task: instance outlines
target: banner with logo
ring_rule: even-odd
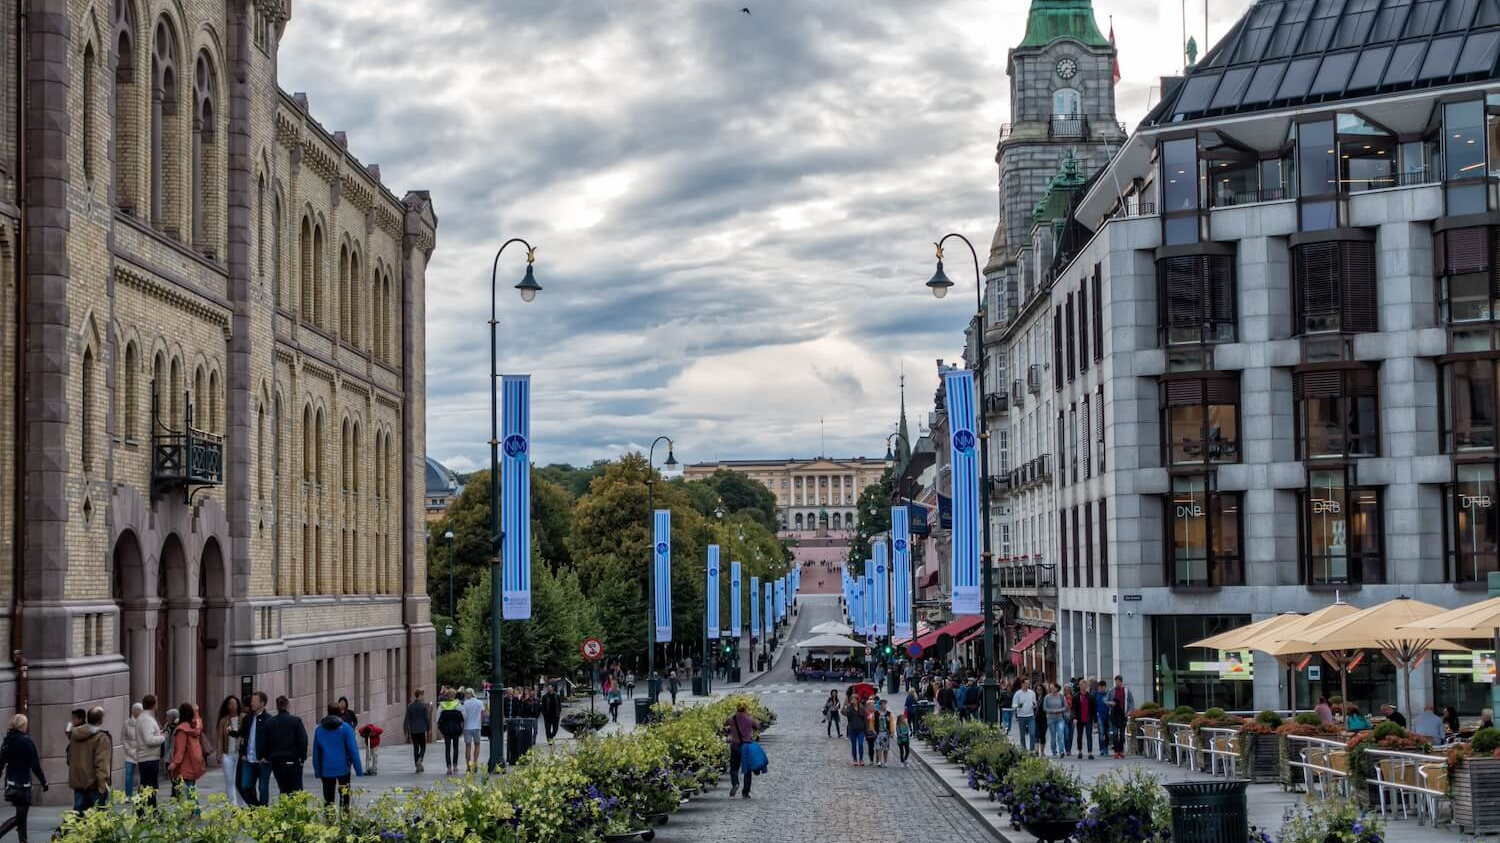
[[[771,583],[767,582],[763,595],[764,606],[763,607],[763,618],[765,629],[765,636],[768,641],[774,637],[774,630],[775,622],[773,612],[773,593],[774,589]]]
[[[909,507],[902,505],[891,508],[892,586],[893,605],[892,636],[898,640],[912,638],[912,609],[909,512]]]
[[[502,618],[506,620],[526,620],[531,618],[531,497],[529,444],[530,375],[503,375],[502,380],[501,500],[502,558]]]
[[[671,554],[670,549],[671,525],[671,510],[658,510],[654,513],[655,535],[654,551],[655,559],[655,571],[656,643],[672,642]]]
[[[731,561],[731,607],[730,611],[731,619],[732,637],[739,637],[742,633],[741,582],[741,570],[739,561]]]
[[[883,539],[873,542],[874,560],[874,575],[873,579],[874,591],[873,603],[874,617],[872,631],[875,636],[886,636],[889,630],[889,565],[887,559],[887,544]]]
[[[950,432],[952,499],[952,610],[954,614],[978,614],[980,610],[980,578],[979,443],[976,433],[976,418],[973,371],[965,369],[956,369],[943,373]]]
[[[786,587],[787,581],[785,576],[777,579],[776,584],[775,595],[777,615],[778,621],[786,619]]]
[[[750,637],[759,638],[761,634],[760,613],[760,585],[758,577],[752,576],[750,580],[749,597],[750,619]]]
[[[715,640],[719,637],[719,554],[720,550],[718,545],[709,545],[707,550],[706,615],[706,625],[709,638]]]
[[[864,626],[866,635],[874,634],[874,627],[876,619],[875,599],[876,595],[876,589],[874,577],[874,559],[866,559],[863,578],[863,602]]]

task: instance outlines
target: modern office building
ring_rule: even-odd
[[[1033,217],[1031,267],[1005,331],[1013,382],[1009,412],[1012,514],[1018,554],[1041,554],[1055,569],[1058,676],[1123,674],[1140,699],[1242,710],[1285,701],[1287,674],[1264,655],[1255,655],[1253,678],[1234,679],[1220,672],[1217,654],[1185,646],[1209,634],[1281,612],[1314,610],[1339,599],[1364,607],[1401,596],[1452,607],[1483,597],[1488,577],[1500,569],[1500,519],[1496,510],[1500,404],[1500,1],[1479,0],[1259,0],[1183,79],[1168,80],[1163,98],[1103,169],[1062,170],[1069,213]],[[1490,689],[1434,657],[1413,675],[1413,697],[1472,714],[1488,703]],[[1396,670],[1372,651],[1349,676],[1352,701],[1367,705],[1396,699]],[[1295,673],[1299,704],[1338,689],[1339,677],[1326,667]],[[1048,465],[1016,481],[1014,470],[1044,457]]]

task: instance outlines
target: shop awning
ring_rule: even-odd
[[[960,615],[947,624],[919,636],[916,643],[925,651],[934,646],[939,637],[946,634],[956,639],[969,632],[977,625],[982,624],[982,617],[978,615]]]
[[[1029,627],[1027,632],[1023,635],[1011,649],[1011,654],[1020,655],[1032,647],[1041,639],[1047,635],[1050,630],[1046,628],[1033,627]]]
[[[936,582],[939,572],[935,566],[932,570],[922,572],[919,577],[918,588],[928,588],[934,586]]]
[[[957,641],[958,645],[966,644],[982,637],[984,632],[984,627],[982,623],[974,629],[974,630]]]

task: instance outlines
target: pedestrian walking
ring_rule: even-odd
[[[977,683],[977,679],[972,678],[968,681],[963,700],[963,705],[967,719],[975,719],[978,715],[982,697],[982,692]]]
[[[73,722],[68,734],[67,764],[69,773],[69,783],[74,793],[73,810],[81,814],[90,809],[105,804],[111,785],[111,768],[113,745],[112,735],[103,726],[105,713],[103,708],[97,706],[85,712],[82,708],[72,711]]]
[[[1094,720],[1096,716],[1096,709],[1089,681],[1085,680],[1080,683],[1078,693],[1073,696],[1072,719],[1076,756],[1082,760],[1085,744],[1087,744],[1088,758],[1094,760]]]
[[[825,732],[830,737],[842,737],[843,733],[839,725],[840,707],[838,693],[836,689],[831,691],[823,707],[824,720],[826,725]]]
[[[154,695],[148,694],[141,699],[138,712],[134,714],[128,729],[121,729],[125,736],[124,749],[127,760],[133,760],[136,768],[136,789],[149,792],[147,803],[154,806],[159,785],[160,765],[166,738],[155,716],[156,699]],[[133,706],[131,711],[136,712],[138,707]]]
[[[876,706],[874,721],[876,728],[875,758],[876,766],[883,767],[887,766],[890,747],[895,730],[895,718],[883,699]]]
[[[1064,719],[1064,730],[1063,757],[1069,756],[1073,743],[1074,722],[1073,713],[1075,702],[1071,683],[1062,683],[1061,690],[1067,714]]]
[[[677,671],[674,669],[669,672],[668,687],[672,705],[676,707],[680,686]]]
[[[1030,688],[1030,679],[1022,679],[1020,687],[1012,696],[1012,706],[1021,739],[1021,746],[1023,751],[1029,753],[1033,751],[1034,725],[1037,703],[1036,693]]]
[[[858,697],[852,691],[848,693],[843,711],[846,729],[845,733],[850,743],[851,759],[851,766],[864,766],[864,750],[866,741],[864,735],[866,722],[863,710],[859,703]]]
[[[347,698],[342,696],[338,698],[339,715],[341,719],[355,729],[359,727],[359,721],[357,715],[350,706]]]
[[[275,704],[277,713],[268,719],[261,730],[257,750],[270,765],[279,792],[283,795],[303,791],[303,769],[308,753],[308,736],[302,720],[289,712],[289,700],[284,694],[276,698]]]
[[[464,729],[464,719],[460,702],[452,691],[445,690],[438,705],[437,729],[444,741],[444,755],[447,775],[456,775],[460,758],[460,750]]]
[[[29,809],[33,801],[32,782],[34,776],[44,792],[49,788],[34,741],[29,736],[29,722],[26,714],[16,714],[11,719],[9,729],[3,741],[0,741],[0,771],[3,775],[5,799],[15,808],[15,814],[0,825],[0,838],[15,829],[19,843],[27,843],[28,835],[27,824]]]
[[[424,773],[424,760],[428,742],[431,737],[433,722],[430,705],[423,699],[424,691],[420,687],[413,691],[413,700],[408,704],[403,720],[403,729],[412,747],[415,773]]]
[[[165,720],[162,727],[164,742],[160,749],[160,762],[163,768],[170,765],[171,757],[174,746],[174,734],[179,721],[179,714],[176,707],[165,711]],[[176,798],[176,787],[175,782],[169,774],[166,779],[169,786],[169,797]]]
[[[133,798],[136,788],[136,781],[138,773],[138,765],[135,759],[134,749],[139,745],[138,731],[138,717],[144,711],[141,703],[137,702],[132,704],[130,713],[122,727],[122,746],[124,750],[124,785],[127,800]]]
[[[546,738],[549,744],[553,743],[558,732],[561,715],[561,702],[554,685],[548,684],[544,689],[540,702],[541,715],[544,722]]]
[[[1101,758],[1109,755],[1110,735],[1110,720],[1109,709],[1107,705],[1107,692],[1103,680],[1093,680],[1092,685],[1092,696],[1095,717],[1098,727],[1098,751]]]
[[[954,681],[950,679],[943,683],[943,688],[937,692],[936,704],[940,712],[948,714],[958,714],[959,708],[957,694]]]
[[[609,705],[610,715],[612,722],[618,722],[618,713],[622,703],[621,689],[618,680],[612,680],[608,691],[607,698]]]
[[[347,811],[350,805],[350,792],[351,772],[356,775],[363,775],[354,728],[344,719],[340,704],[328,706],[328,713],[315,730],[312,753],[313,773],[321,782],[325,804],[333,805],[337,797],[341,810]]]
[[[372,723],[368,723],[358,729],[358,735],[364,741],[365,751],[364,771],[363,776],[376,776],[378,772],[378,765],[379,749],[383,733],[382,728]]]
[[[1054,757],[1062,757],[1066,751],[1065,743],[1067,710],[1065,701],[1057,683],[1051,683],[1042,703],[1043,712],[1047,720],[1048,750]]]
[[[260,746],[264,733],[265,726],[270,716],[267,710],[268,696],[264,691],[254,691],[248,699],[248,712],[242,716],[240,729],[242,736],[239,742],[238,785],[243,803],[250,806],[263,806],[269,804],[269,784],[272,772],[271,766],[265,759]]]
[[[730,799],[743,789],[743,798],[749,799],[754,772],[748,767],[742,770],[744,745],[755,741],[755,728],[753,720],[748,714],[746,704],[742,702],[737,705],[736,712],[726,720],[725,725],[730,747],[730,765],[731,784]]]
[[[876,760],[875,753],[877,739],[876,724],[876,712],[874,700],[870,698],[863,701],[862,718],[865,724],[865,730],[864,735],[866,743],[865,751],[867,764],[874,765]]]
[[[636,682],[635,674],[631,671],[626,675],[625,682],[626,691],[629,698],[633,699]]]
[[[221,703],[217,725],[217,740],[224,777],[226,795],[231,806],[244,807],[246,803],[239,789],[238,766],[240,762],[240,744],[243,738],[240,728],[243,718],[240,702],[236,696],[230,695]]]
[[[208,751],[205,746],[202,721],[192,703],[184,702],[177,707],[178,722],[173,734],[172,756],[167,770],[178,795],[185,794],[188,799],[196,802],[197,784],[206,771]]]
[[[479,769],[482,730],[485,710],[484,703],[477,698],[473,688],[466,688],[465,698],[461,708],[463,719],[463,735],[467,768],[470,773]],[[498,735],[494,739],[500,739]]]
[[[1123,759],[1126,719],[1130,711],[1134,709],[1135,703],[1131,690],[1126,687],[1123,678],[1117,674],[1114,678],[1115,685],[1109,692],[1108,702],[1110,715],[1110,726],[1113,754],[1116,759]]]
[[[903,767],[909,766],[911,730],[911,723],[907,714],[903,713],[897,719],[895,734],[899,752],[899,760]]]

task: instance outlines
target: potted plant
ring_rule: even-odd
[[[1044,843],[1067,840],[1082,817],[1084,802],[1081,784],[1072,774],[1060,766],[1039,758],[1028,758],[1013,766],[1005,778],[1005,801],[1012,825],[1023,829]]]
[[[1283,724],[1283,718],[1272,710],[1263,710],[1253,719],[1242,723],[1239,730],[1239,745],[1243,775],[1256,783],[1273,782],[1278,780],[1279,740],[1275,730]]]
[[[1090,789],[1090,798],[1093,804],[1077,826],[1073,836],[1078,843],[1116,843],[1120,841],[1135,841],[1139,843],[1167,843],[1171,833],[1171,809],[1165,792],[1158,778],[1138,768],[1108,772],[1098,778]]]
[[[1448,764],[1455,825],[1459,827],[1461,833],[1482,834],[1500,829],[1500,802],[1493,798],[1500,791],[1500,729],[1486,728],[1478,731],[1463,748],[1450,751]]]
[[[1431,743],[1424,737],[1410,734],[1397,723],[1386,721],[1375,728],[1357,733],[1347,741],[1349,775],[1351,792],[1366,805],[1378,803],[1379,797],[1369,780],[1374,777],[1374,761],[1366,754],[1367,750],[1374,748],[1404,752],[1422,753],[1431,751]]]
[[[601,712],[579,710],[571,712],[563,717],[560,722],[561,727],[574,736],[585,735],[595,732],[604,727],[609,721],[608,716]]]
[[[1284,722],[1275,729],[1278,752],[1279,776],[1284,789],[1294,789],[1302,778],[1299,770],[1290,766],[1290,762],[1299,759],[1293,758],[1297,753],[1287,738],[1294,736],[1318,736],[1338,739],[1343,733],[1339,727],[1331,724],[1323,724],[1315,713],[1302,713],[1290,722]]]
[[[1268,831],[1252,827],[1249,836],[1251,843],[1384,843],[1385,823],[1379,816],[1369,814],[1351,800],[1331,799],[1317,802],[1296,811],[1284,825],[1278,836],[1273,837]]]
[[[1158,702],[1148,700],[1138,708],[1127,713],[1126,741],[1136,755],[1144,754],[1144,750],[1140,741],[1143,725],[1137,721],[1141,718],[1160,719],[1168,714]]]

